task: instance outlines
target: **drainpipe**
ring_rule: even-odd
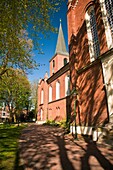
[[[74,112],[75,126],[75,134],[74,139],[77,139],[77,132],[76,119],[76,114],[77,116],[76,111],[77,101],[77,97],[78,93],[76,89],[77,88],[74,88],[71,93],[74,97],[75,98],[74,105]]]
[[[74,108],[74,112],[75,124],[75,134],[74,138],[77,139],[77,132],[76,119],[76,114],[77,116],[76,112],[77,100],[77,94],[75,92],[74,96],[75,95]]]

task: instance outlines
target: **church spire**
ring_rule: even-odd
[[[58,36],[57,43],[56,47],[55,54],[58,53],[65,54],[63,53],[68,54],[68,52],[67,52],[64,38],[62,27],[61,23],[61,19],[60,18],[60,23]]]

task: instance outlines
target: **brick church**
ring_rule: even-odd
[[[58,37],[55,54],[50,61],[50,78],[46,72],[44,79],[40,80],[38,88],[38,97],[39,101],[38,105],[39,111],[38,115],[38,119],[43,120],[57,120],[68,119],[71,125],[75,124],[76,128],[75,131],[78,133],[88,134],[92,134],[92,127],[97,128],[101,126],[105,126],[106,123],[110,123],[113,125],[112,119],[113,115],[113,0],[68,0],[67,18],[68,28],[68,36],[69,56],[66,50],[61,24],[60,25]]]
[[[83,133],[87,134],[92,131],[92,127],[96,127],[103,126],[109,122],[113,123],[111,118],[113,114],[113,0],[70,0],[68,2],[67,21],[68,19],[68,37],[69,51],[70,73],[70,89],[71,93],[70,97],[71,107],[71,118],[76,121],[77,129],[77,133]]]
[[[69,61],[69,55],[66,49],[66,47],[63,32],[62,28],[61,21],[60,22],[59,30],[55,53],[52,57],[49,62],[50,64],[50,76],[49,78],[47,73],[46,73],[43,79],[40,79],[38,85],[38,112],[37,119],[41,121],[52,120],[58,121],[62,120],[66,120],[66,118],[68,115],[69,110],[70,106],[69,99],[70,89],[69,84],[70,80]]]

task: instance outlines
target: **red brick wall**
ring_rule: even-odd
[[[56,82],[59,81],[60,85],[60,98],[64,98],[65,96],[65,79],[66,75],[69,75],[71,73],[68,71],[62,75],[55,80],[50,84],[52,87],[52,97],[53,101],[56,100]]]
[[[47,111],[48,97],[48,85],[46,81],[47,80],[41,80],[41,81],[38,86],[38,109],[39,113],[41,108],[43,111],[43,116],[42,116],[44,121],[45,119],[46,121],[47,115]],[[41,92],[43,88],[44,94],[43,100],[44,99],[42,104],[41,101]],[[40,116],[38,116],[38,119],[40,119]]]
[[[79,106],[78,116],[80,117],[80,122],[90,126],[91,125],[93,124],[94,125],[101,123],[106,119],[107,119],[107,110],[105,96],[105,89],[103,83],[102,69],[100,63],[96,63],[96,64],[89,68],[85,71],[81,73],[78,77],[77,82],[79,94],[78,96]]]
[[[83,40],[79,38],[83,38],[83,36],[81,34],[85,34],[83,33],[86,32],[86,27],[84,21],[85,23],[85,17],[86,11],[91,4],[93,4],[94,8],[95,8],[96,18],[98,32],[99,40],[100,44],[101,54],[108,50],[106,42],[105,33],[104,24],[103,24],[101,11],[100,6],[98,0],[96,2],[96,3],[90,0],[79,0],[77,6],[75,7],[74,8],[69,6],[67,14],[68,28],[68,42],[70,46],[72,35],[72,34],[76,35],[79,39],[79,41],[81,41],[81,45],[85,46],[84,45],[83,41],[80,40]],[[72,3],[72,6],[76,5],[74,4],[76,3]],[[79,34],[80,32],[80,35]]]
[[[47,118],[50,120],[54,120],[58,121],[62,120],[67,119],[67,113],[69,113],[69,98],[67,97],[65,97],[65,78],[67,74],[68,76],[70,72],[68,71],[66,72],[60,76],[55,80],[49,84],[47,84],[47,82],[43,80],[39,83],[38,90],[38,110],[42,109],[43,111],[43,120],[47,120]],[[59,81],[60,83],[60,99],[58,100],[56,100],[56,82]],[[52,102],[49,102],[48,104],[49,98],[49,88],[50,84],[52,87]],[[44,91],[44,102],[45,103],[41,104],[41,92],[42,88]],[[40,116],[38,116],[38,120],[40,120]]]
[[[58,54],[57,55],[56,54],[54,58],[53,56],[53,58],[50,62],[50,76],[54,75],[53,74],[52,69],[53,71],[53,59],[55,62],[54,73],[55,73],[61,68],[64,66],[64,58],[67,58],[68,63],[69,61],[69,56]]]
[[[48,104],[48,119],[50,120],[54,120],[58,121],[61,120],[65,120],[66,118],[66,108],[65,110],[66,106],[66,98],[64,99],[55,101]]]
[[[63,120],[65,119],[66,121],[67,115],[65,114],[69,113],[69,98],[67,97],[65,97],[65,78],[67,74],[68,76],[70,72],[68,71],[62,75],[55,80],[50,84],[52,87],[52,103],[51,101],[48,105],[48,119],[51,120]],[[59,81],[60,83],[60,99],[58,100],[56,100],[56,82]]]
[[[70,65],[71,87],[70,85],[72,91],[74,89],[72,88],[77,88],[78,92],[77,111],[77,120],[80,124],[80,122],[85,123],[88,125],[94,124],[93,125],[103,122],[107,117],[108,116],[106,100],[106,95],[105,91],[103,87],[103,77],[101,65],[101,62],[96,62],[96,64],[92,64],[91,66],[88,42],[87,32],[86,28],[85,15],[86,11],[89,6],[89,5],[93,4],[95,9],[97,26],[99,39],[101,54],[102,54],[107,51],[107,47],[105,33],[100,7],[98,1],[94,2],[90,0],[79,0],[75,8],[74,6],[76,1],[72,1],[72,8],[69,4],[68,9],[67,15],[68,25],[68,32],[69,54]],[[72,96],[71,98],[71,113],[73,116],[74,110],[74,100]],[[82,70],[80,74],[80,72],[81,68]],[[79,70],[79,75],[78,73]]]

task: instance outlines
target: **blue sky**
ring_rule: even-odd
[[[48,39],[44,39],[42,40],[43,46],[42,51],[43,49],[44,54],[38,54],[38,51],[36,50],[33,51],[34,55],[34,60],[35,58],[36,62],[42,64],[40,65],[42,66],[38,67],[38,70],[34,70],[33,69],[32,74],[28,74],[28,79],[32,82],[36,80],[40,80],[38,79],[43,78],[47,70],[48,74],[49,74],[49,60],[54,56],[55,52],[56,45],[57,41],[57,38],[58,34],[52,33],[51,33],[49,38]],[[67,6],[66,2],[63,2],[62,6],[61,7],[59,12],[55,14],[54,21],[53,20],[53,25],[57,28],[59,28],[60,20],[61,18],[62,22],[62,27],[63,31],[66,44],[66,45],[68,49],[67,30],[67,18],[66,14],[67,10]]]

